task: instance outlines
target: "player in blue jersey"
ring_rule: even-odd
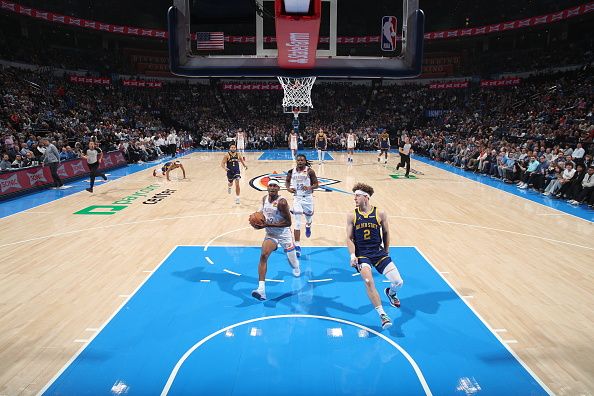
[[[374,191],[371,186],[358,182],[352,189],[356,206],[355,210],[347,216],[347,246],[351,256],[351,266],[357,269],[365,283],[367,294],[380,317],[382,328],[386,329],[392,325],[392,321],[383,309],[380,297],[375,286],[371,269],[373,267],[390,281],[391,285],[384,290],[392,307],[401,307],[397,294],[403,283],[399,272],[389,255],[390,235],[387,215],[383,211],[379,211],[375,206],[370,205],[369,201]]]
[[[236,145],[232,144],[228,153],[225,154],[221,162],[221,167],[227,171],[228,189],[228,193],[231,194],[231,190],[234,182],[235,183],[236,197],[235,201],[238,205],[240,202],[240,189],[239,180],[241,177],[239,164],[241,163],[246,171],[248,166],[246,166],[242,155],[240,156],[236,149]]]

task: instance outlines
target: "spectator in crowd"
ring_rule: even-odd
[[[3,171],[8,170],[11,168],[12,164],[10,160],[10,158],[8,154],[4,154],[2,155],[2,159],[0,162],[0,170]]]
[[[11,167],[14,169],[19,169],[24,167],[24,162],[22,156],[19,154],[17,154],[14,161],[12,162]]]
[[[575,194],[575,198],[568,201],[573,205],[578,205],[584,203],[588,203],[592,207],[594,203],[594,165],[589,165],[587,172],[582,179],[581,188],[577,194]]]
[[[546,196],[556,194],[558,190],[564,186],[565,184],[570,182],[576,171],[573,167],[573,163],[567,162],[565,165],[565,169],[555,180],[551,180],[549,184],[546,188],[543,194]]]
[[[43,164],[49,166],[50,170],[54,183],[54,188],[59,189],[63,188],[64,184],[59,175],[58,174],[57,169],[60,162],[59,156],[59,152],[54,144],[50,143],[48,138],[42,138],[41,142],[45,149],[43,156]]]

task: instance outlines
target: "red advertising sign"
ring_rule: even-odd
[[[225,83],[220,86],[224,90],[282,90],[282,85],[275,83],[268,83],[262,82],[264,83]]]
[[[73,83],[80,84],[84,84],[105,85],[109,85],[112,83],[111,82],[110,78],[98,77],[94,77],[78,76],[74,75],[69,77],[69,81]]]
[[[297,16],[287,13],[282,1],[275,1],[275,22],[278,53],[278,63],[281,68],[290,69],[306,69],[313,68],[315,64],[321,18],[321,0],[313,0],[313,13]]]
[[[9,172],[0,173],[0,200],[5,198],[24,193],[34,189],[48,187],[54,183],[48,166],[37,166],[35,167],[21,169]],[[61,163],[58,169],[58,174],[66,180],[85,176],[89,174],[89,170],[86,159],[75,159]],[[100,166],[100,169],[109,169],[128,165],[123,155],[120,151],[104,153],[103,161]]]
[[[429,89],[459,89],[466,88],[470,85],[468,81],[447,81],[449,82],[445,82],[433,83],[429,85]]]
[[[522,79],[518,78],[504,78],[506,79],[492,80],[481,80],[480,85],[482,87],[497,87],[512,86],[519,85]]]
[[[154,88],[161,88],[162,86],[162,82],[160,81],[135,80],[133,80],[123,79],[122,82],[123,86],[139,87]]]

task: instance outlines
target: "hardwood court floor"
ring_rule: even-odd
[[[227,192],[224,172],[219,166],[223,153],[196,153],[184,160],[189,180],[156,181],[149,170],[98,186],[94,195],[83,192],[4,219],[0,220],[0,395],[36,394],[110,317],[176,245],[259,245],[263,234],[249,229],[246,216],[257,209],[263,193],[248,186],[249,179],[275,171],[282,172],[292,167],[289,161],[256,161],[261,153],[247,153],[249,168],[242,180],[242,202],[238,206]],[[346,167],[343,153],[322,166],[312,166],[320,176],[341,181],[331,187],[349,192],[356,181],[364,181],[376,189],[371,202],[389,212],[393,245],[416,246],[439,270],[499,335],[510,342],[510,347],[552,391],[561,395],[594,394],[594,298],[594,229],[592,223],[413,160],[413,167],[426,173],[417,180],[396,180],[389,178],[390,171],[375,162],[374,154],[358,154],[354,166]],[[335,191],[316,193],[316,212],[312,238],[302,244],[324,246],[344,245],[346,213],[353,209],[352,196]],[[125,208],[110,215],[88,215],[72,214],[92,205],[113,205],[114,201]],[[146,198],[170,189],[152,204],[143,204]],[[138,199],[126,198],[143,191]]]

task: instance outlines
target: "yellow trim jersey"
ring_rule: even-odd
[[[379,217],[379,211],[375,206],[367,213],[362,213],[357,207],[354,212],[353,227],[353,238],[355,246],[355,253],[360,264],[367,263],[375,267],[382,274],[385,266],[393,261],[385,251],[383,244],[381,219]]]

